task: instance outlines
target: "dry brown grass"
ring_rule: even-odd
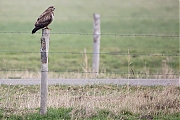
[[[175,86],[157,87],[143,87],[139,86],[135,87],[125,86],[103,85],[98,85],[76,86],[61,86],[58,85],[54,86],[49,86],[48,107],[58,108],[62,107],[69,108],[73,108],[71,113],[72,117],[74,116],[78,116],[81,118],[86,117],[90,117],[97,114],[98,110],[106,110],[111,111],[114,115],[118,115],[124,111],[128,111],[135,114],[146,115],[152,115],[177,113],[180,112],[180,88]],[[40,99],[39,86],[2,86],[1,84],[0,89],[1,93],[0,94],[0,108],[5,110],[7,114],[23,114],[33,112],[38,110],[35,108],[39,108],[40,102],[39,104]]]
[[[148,78],[155,79],[178,79],[179,77],[173,70],[173,69],[166,64],[166,60],[163,61],[161,71],[158,72],[154,74],[151,74],[148,69],[145,70],[139,73],[134,73],[134,70],[131,69],[130,65],[128,65],[128,72],[126,73],[116,73],[106,72],[106,70],[100,71],[99,75],[98,76],[91,73],[91,67],[89,67],[87,62],[85,59],[82,66],[83,72],[79,71],[80,72],[49,72],[48,75],[49,78],[64,78],[62,79],[71,78],[75,79],[90,78],[102,78],[107,79],[114,78],[118,79],[122,78],[126,78],[141,79],[141,78],[146,79],[150,79]],[[0,74],[0,79],[21,79],[40,79],[41,77],[41,72],[36,72],[30,71],[26,70],[28,71],[2,71]],[[131,63],[130,61],[127,63]],[[82,57],[87,57],[85,56],[84,56]]]

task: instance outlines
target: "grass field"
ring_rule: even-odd
[[[146,87],[140,86],[129,86],[107,85],[97,85],[75,86],[67,86],[57,85],[49,86],[48,101],[48,113],[44,116],[40,116],[39,113],[40,98],[40,94],[39,90],[40,86],[24,86],[20,85],[12,86],[0,85],[0,119],[3,120],[9,119],[7,120],[40,120],[45,119],[52,120],[63,119],[94,120],[110,120],[114,119],[123,120],[135,120],[139,119],[146,120],[152,119],[157,120],[178,120],[180,117],[180,88],[176,86],[165,86],[167,87],[159,86]]]
[[[95,1],[96,0],[86,1],[77,0],[75,3],[69,0],[63,1],[54,0],[48,1],[38,1],[32,0],[30,3],[22,0],[0,0],[1,4],[0,5],[0,39],[0,69],[6,72],[6,74],[1,71],[0,78],[17,77],[24,78],[24,71],[15,76],[12,73],[5,70],[20,70],[33,71],[40,71],[41,64],[40,61],[40,56],[39,52],[40,46],[41,30],[32,36],[31,31],[37,18],[48,6],[53,5],[56,7],[55,14],[55,19],[50,27],[52,29],[51,33],[70,33],[74,32],[81,33],[93,33],[93,13],[99,13],[101,16],[101,33],[119,34],[121,35],[128,34],[132,35],[135,34],[139,35],[144,34],[150,35],[179,36],[179,15],[178,10],[179,8],[178,1],[166,1],[162,0],[158,1],[154,0],[149,1],[139,0],[122,1],[118,0],[109,1],[105,0]],[[109,35],[111,36],[101,35],[101,47],[100,51],[103,53],[112,53],[127,54],[129,49],[131,57],[130,61],[131,63],[130,68],[136,73],[159,74],[179,74],[179,37],[153,37],[145,36],[147,37],[137,36],[117,36]],[[51,34],[50,48],[50,52],[66,52],[66,54],[62,53],[49,53],[49,71],[64,71],[55,74],[65,74],[62,72],[70,71],[83,72],[82,66],[85,64],[81,52],[86,48],[87,53],[92,53],[92,49],[93,35]],[[128,72],[128,55],[120,55],[100,54],[100,71],[105,73],[112,72]],[[92,64],[92,54],[87,54],[88,62],[86,67],[90,72]],[[140,54],[155,54],[157,55],[162,54],[173,55],[171,56],[149,56],[147,55],[143,56]],[[73,52],[81,53],[80,54],[70,54]],[[33,52],[31,53],[24,53],[23,51],[28,52]],[[13,52],[4,52],[6,51],[15,51]],[[27,75],[26,79],[31,75]],[[17,32],[23,32],[18,34]]]
[[[90,74],[81,73],[87,71],[91,71],[92,61],[92,54],[93,46],[93,36],[84,34],[93,34],[93,13],[99,13],[101,16],[101,30],[102,34],[117,34],[117,36],[112,35],[101,35],[101,53],[114,53],[122,55],[104,54],[100,54],[100,78],[179,78],[179,56],[180,48],[179,37],[155,37],[157,36],[179,36],[179,1],[175,0],[112,0],[92,0],[88,1],[76,0],[77,1],[67,0],[62,1],[56,0],[33,0],[29,1],[21,0],[0,0],[0,78],[40,78],[40,70],[41,66],[40,57],[40,46],[41,30],[32,36],[31,31],[37,18],[45,9],[51,5],[56,6],[55,15],[55,19],[50,26],[51,32],[56,34],[51,34],[50,43],[49,64],[49,78],[87,78],[94,77]],[[163,119],[178,120],[180,117],[179,113],[180,111],[180,88],[175,86],[168,86],[164,87],[160,86],[153,87],[104,85],[70,86],[49,86],[48,107],[47,115],[43,116],[39,116],[39,105],[40,93],[39,86],[10,86],[0,85],[0,119],[4,120],[53,119],[96,119],[125,119],[129,120],[146,119],[150,119],[165,120]],[[81,33],[85,35],[74,34],[57,34],[59,33]],[[133,71],[135,74],[128,75],[125,73]],[[155,36],[140,36],[142,35],[155,35]],[[88,53],[83,53],[85,48]],[[170,56],[161,56],[163,54]],[[118,36],[119,35],[128,35],[126,36]],[[129,50],[130,55],[127,55]]]

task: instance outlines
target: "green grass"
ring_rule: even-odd
[[[111,119],[117,120],[121,119],[132,120],[142,119],[143,120],[150,118],[157,120],[178,120],[180,117],[180,99],[179,101],[180,93],[180,87],[174,86],[129,86],[107,85],[93,85],[79,86],[57,85],[53,85],[49,86],[48,91],[48,107],[47,114],[43,115],[39,115],[40,95],[40,91],[39,93],[40,86],[28,86],[18,85],[14,86],[10,85],[0,85],[0,119],[3,120],[40,120],[45,119],[52,120],[63,119],[68,120],[72,119],[87,120],[113,120]]]
[[[1,120],[9,119],[10,120],[33,120],[31,119],[39,120],[46,119],[51,120],[55,119],[53,120],[57,119],[55,120],[66,119],[66,120],[70,119],[70,115],[71,109],[63,108],[53,109],[55,108],[49,108],[47,114],[42,116],[42,114],[41,116],[38,112],[36,113],[29,114],[23,115],[16,115],[4,116],[4,118],[2,114],[4,113],[3,109],[1,112],[1,115],[0,116]]]
[[[0,32],[28,32],[20,34],[13,33],[0,33],[0,51],[26,51],[37,52],[35,53],[31,53],[13,52],[15,53],[0,52],[0,70],[8,69],[8,70],[12,69],[33,70],[31,71],[40,70],[41,65],[39,52],[40,46],[41,31],[37,32],[37,34],[31,35],[31,31],[38,16],[50,5],[55,5],[56,8],[55,13],[55,19],[50,27],[52,28],[52,33],[68,32],[89,33],[93,33],[93,13],[99,13],[101,16],[101,33],[124,34],[147,34],[170,35],[179,35],[178,1],[156,1],[154,0],[146,2],[142,0],[135,1],[124,1],[114,0],[110,2],[106,0],[94,1],[96,0],[88,1],[76,1],[75,3],[69,0],[63,1],[53,0],[50,2],[46,1],[31,1],[30,3],[20,0],[11,1],[9,0],[0,0],[1,6]],[[147,72],[156,74],[161,72],[165,61],[166,65],[172,70],[172,73],[177,74],[179,70],[179,56],[150,56],[132,55],[135,54],[162,54],[179,55],[179,37],[149,37],[109,36],[101,35],[101,47],[100,51],[103,53],[112,52],[123,54],[127,54],[129,49],[131,55],[132,69],[137,72]],[[49,52],[82,52],[86,48],[87,52],[91,53],[93,48],[92,43],[93,35],[74,35],[70,34],[66,35],[60,34],[51,34],[50,48]],[[73,71],[82,72],[83,59],[81,54],[59,54],[49,54],[49,71]],[[100,71],[120,71],[127,72],[127,56],[111,55],[102,54],[100,60]],[[92,54],[88,54],[88,68],[91,70]],[[147,71],[143,70],[145,66],[148,70]],[[5,76],[0,76],[1,78]]]
[[[99,110],[96,115],[93,116],[89,118],[79,118],[79,120],[111,120],[109,119],[117,120],[121,119],[132,120],[137,120],[137,119],[141,120],[145,120],[149,118],[153,118],[155,120],[178,120],[180,117],[180,115],[178,113],[167,115],[160,115],[156,116],[148,115],[140,116],[137,114],[132,114],[131,112],[127,111],[123,111],[119,114],[118,115],[114,115],[114,114],[107,110]],[[5,119],[12,120],[44,120],[42,119],[51,120],[63,120],[63,119],[67,120],[71,120],[71,116],[70,115],[72,111],[72,109],[62,108],[49,108],[47,114],[45,115],[40,115],[39,113],[35,113],[23,115],[18,115],[2,116],[3,112],[4,111],[1,111],[0,116],[1,120],[7,120]],[[75,116],[74,118],[76,118]]]
[[[23,115],[16,115],[4,116],[2,117],[3,112],[1,111],[2,112],[0,116],[1,120],[7,120],[5,119],[12,120],[32,120],[32,119],[36,120],[40,120],[44,119],[49,120],[62,120],[64,119],[69,120],[71,119],[70,115],[71,111],[71,109],[61,108],[56,109],[52,108],[50,108],[45,116],[44,114],[43,116],[38,113],[29,114]],[[144,120],[148,118],[153,117],[153,116],[148,115],[146,116],[139,117],[139,115],[134,114],[130,113],[127,111],[124,112],[126,113],[123,113],[124,111],[120,114],[119,115],[115,115],[110,112],[106,110],[101,110],[99,111],[98,111],[97,115],[95,115],[90,118],[80,118],[80,120],[101,120],[112,119],[116,120],[117,119],[135,120],[139,119]],[[167,115],[159,117],[155,116],[154,119],[161,120],[166,120],[170,119],[173,120],[178,120],[180,116],[179,114],[170,114],[172,115]]]

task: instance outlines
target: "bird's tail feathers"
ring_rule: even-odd
[[[36,27],[32,30],[32,34],[34,34],[37,30],[42,29],[40,27]]]

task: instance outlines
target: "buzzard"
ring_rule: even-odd
[[[33,34],[38,30],[44,28],[49,29],[48,26],[53,20],[54,16],[54,12],[55,8],[54,6],[51,6],[43,12],[38,18],[35,24],[35,28],[32,30],[32,34]]]

